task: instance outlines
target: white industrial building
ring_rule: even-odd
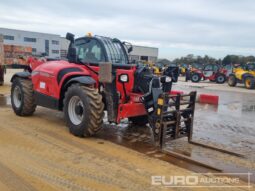
[[[4,28],[0,28],[0,32],[4,37],[4,44],[33,47],[32,48],[32,53],[35,55],[39,55],[43,53],[44,53],[50,58],[60,58],[60,42],[61,38],[60,35],[43,33],[26,31],[20,30],[8,29]]]
[[[59,35],[55,34],[42,33],[38,32],[33,32],[21,30],[2,28],[0,28],[0,32],[4,37],[4,44],[24,46],[32,47],[32,51],[33,55],[40,55],[44,53],[46,54],[48,58],[58,59],[66,57],[69,44],[69,41]],[[139,46],[134,45],[133,50],[130,54],[130,60],[156,62],[158,55],[158,48]]]
[[[147,61],[151,62],[156,63],[156,62],[158,58],[158,48],[150,47],[141,46],[133,45],[133,50],[130,54],[130,60],[143,61]]]

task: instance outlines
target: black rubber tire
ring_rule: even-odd
[[[235,87],[237,83],[237,80],[235,76],[234,75],[230,75],[228,79],[228,85],[232,87]]]
[[[216,80],[215,78],[216,83],[220,84],[224,84],[226,81],[226,76],[223,74],[220,73],[216,75]]]
[[[32,115],[35,111],[36,107],[34,93],[32,81],[28,79],[23,79],[16,77],[13,81],[11,91],[11,102],[13,110],[17,116],[28,116]],[[18,107],[15,106],[14,101],[14,97],[13,99],[14,94],[13,93],[16,86],[17,86],[20,88],[21,92],[21,105]]]
[[[148,122],[148,117],[149,116],[146,115],[142,116],[132,117],[128,118],[130,122],[132,122],[133,125],[141,126],[145,126]]]
[[[102,101],[102,96],[97,92],[99,91],[93,88],[84,86],[77,84],[72,84],[68,89],[65,94],[64,103],[64,113],[67,126],[68,126],[71,133],[76,136],[83,137],[88,137],[93,135],[101,129],[103,124],[104,110],[104,105]],[[72,123],[69,116],[68,109],[68,104],[70,100],[73,96],[78,96],[82,102],[84,106],[84,116],[80,124],[76,125]]]
[[[255,78],[253,77],[246,77],[244,81],[245,87],[248,89],[255,89]],[[249,86],[247,83],[248,79],[250,81]]]
[[[192,73],[190,78],[192,82],[197,83],[201,81],[201,75],[197,73]]]

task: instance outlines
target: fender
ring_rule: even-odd
[[[19,73],[15,73],[12,77],[10,81],[13,82],[13,80],[17,77],[25,79],[30,79],[31,77],[31,73],[27,72],[17,72]]]
[[[75,83],[79,83],[83,85],[92,85],[96,84],[96,82],[92,77],[88,76],[77,76],[79,77],[74,77],[67,81],[64,85],[64,89],[67,89],[65,88],[69,87],[70,84]]]
[[[83,85],[92,85],[96,84],[96,81],[90,76],[74,76],[76,77],[71,77],[71,79],[70,79],[62,85],[60,92],[59,107],[58,109],[61,110],[63,109],[63,101],[64,95],[67,89],[71,84],[75,83],[79,83]]]
[[[254,78],[254,76],[248,73],[246,73],[242,75],[242,79],[244,82],[245,78],[249,77]]]

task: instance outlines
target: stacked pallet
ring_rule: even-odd
[[[4,62],[6,65],[19,64],[26,65],[26,58],[32,55],[32,49],[31,47],[27,47],[14,45],[4,45],[4,51],[5,57]]]

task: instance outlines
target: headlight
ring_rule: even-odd
[[[162,77],[161,78],[161,83],[166,83],[171,82],[172,79],[170,78],[172,77],[166,76]]]
[[[119,77],[119,81],[123,83],[129,82],[128,81],[129,79],[127,74],[121,74]]]
[[[167,82],[171,82],[171,78],[167,76],[165,79],[166,84]]]

